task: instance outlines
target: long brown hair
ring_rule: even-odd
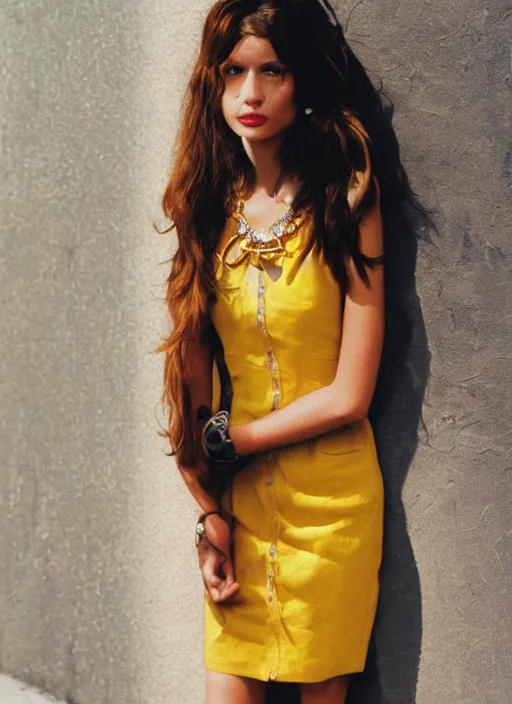
[[[255,186],[255,171],[237,135],[228,127],[221,110],[223,79],[220,67],[241,38],[251,35],[269,40],[280,60],[288,66],[294,78],[297,116],[287,132],[276,157],[286,173],[299,175],[300,186],[293,203],[294,210],[309,212],[314,219],[312,240],[305,247],[302,258],[317,244],[343,292],[346,284],[346,259],[351,256],[362,280],[369,284],[365,267],[376,263],[359,250],[359,221],[375,202],[378,181],[382,210],[399,199],[415,197],[404,174],[380,94],[347,43],[342,28],[330,3],[310,0],[220,0],[210,9],[204,25],[199,53],[186,93],[171,175],[162,200],[163,210],[172,223],[164,233],[176,228],[178,243],[167,282],[166,301],[174,328],[154,353],[165,352],[163,401],[168,410],[169,428],[160,434],[168,438],[173,453],[184,466],[194,466],[197,441],[186,362],[188,344],[207,341],[210,306],[216,296],[211,261],[227,218],[234,207],[236,193]],[[346,195],[357,170],[360,184],[355,201],[349,206]],[[306,117],[305,107],[313,108],[313,113]]]

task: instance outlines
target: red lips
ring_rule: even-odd
[[[237,118],[241,123],[247,126],[260,126],[264,124],[269,119],[264,115],[256,113],[247,113]]]

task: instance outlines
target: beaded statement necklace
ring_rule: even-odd
[[[267,229],[261,230],[256,230],[250,226],[243,212],[244,200],[238,196],[232,216],[238,221],[235,233],[229,240],[221,252],[217,253],[217,258],[219,262],[218,276],[220,277],[224,266],[231,268],[236,267],[248,258],[251,264],[262,270],[264,261],[280,266],[285,258],[293,256],[293,252],[289,251],[285,248],[284,243],[298,234],[300,230],[300,226],[304,220],[304,214],[295,214],[291,204],[291,197],[285,201],[289,206],[286,212]],[[237,244],[239,252],[231,259],[231,250]]]
[[[243,212],[244,202],[241,198],[238,198],[236,207],[233,215],[238,220],[238,224],[236,232],[240,242],[240,246],[243,251],[280,252],[284,252],[283,242],[293,236],[297,234],[299,226],[304,218],[300,215],[296,216],[290,204],[287,211],[271,225],[268,229],[258,230],[253,229],[248,222]],[[286,202],[290,203],[292,199],[287,199]]]
[[[244,214],[244,201],[239,197],[234,214],[238,220],[237,235],[240,237],[244,237],[252,244],[267,249],[267,244],[272,243],[276,246],[280,246],[280,241],[284,235],[291,235],[295,234],[300,223],[301,218],[294,218],[292,208],[290,205],[287,211],[266,230],[254,230],[249,224]]]

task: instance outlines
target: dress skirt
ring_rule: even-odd
[[[205,666],[209,670],[268,680],[295,682],[317,682],[334,676],[363,671],[378,598],[378,574],[381,558],[383,488],[371,430],[367,420],[349,431],[360,440],[362,447],[341,453],[330,453],[339,447],[325,437],[283,450],[268,452],[235,478],[231,502],[235,518],[234,565],[243,603],[227,607],[216,603],[205,592]]]

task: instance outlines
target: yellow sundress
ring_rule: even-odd
[[[246,676],[266,681],[313,682],[363,670],[377,605],[382,547],[383,513],[383,484],[371,427],[368,419],[345,426],[301,443],[258,454],[248,466],[236,475],[222,502],[235,515],[234,566],[243,604],[217,605],[205,591],[204,612],[204,662],[207,670]],[[229,217],[216,253],[217,300],[212,311],[213,322],[223,342],[234,391],[231,421],[234,425],[260,418],[308,393],[331,383],[336,373],[342,329],[341,289],[315,248],[298,267],[297,260],[313,219],[307,218],[298,229],[297,235],[283,241],[284,252],[261,256],[236,232],[240,222],[235,215]],[[213,385],[213,412],[219,409],[221,384],[214,366]],[[273,262],[283,268],[279,278],[270,275],[268,267]]]

